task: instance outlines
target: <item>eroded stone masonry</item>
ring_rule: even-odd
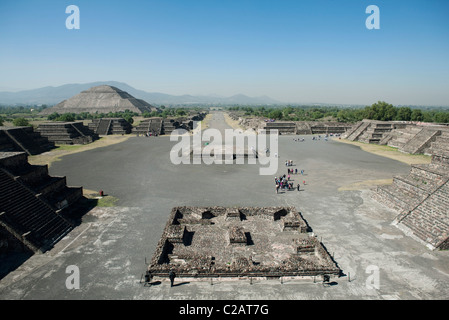
[[[412,165],[410,172],[407,176],[394,176],[392,185],[379,186],[376,191],[372,193],[373,198],[384,204],[390,208],[394,209],[399,213],[393,222],[396,226],[425,244],[428,248],[445,250],[449,249],[449,158],[449,154],[443,142],[438,144],[432,143],[433,152],[431,164]]]
[[[311,233],[311,229],[300,213],[293,207],[216,207],[176,207],[172,209],[171,213],[148,269],[155,276],[167,277],[169,271],[173,269],[178,277],[245,277],[324,276],[339,276],[341,271],[322,243]]]

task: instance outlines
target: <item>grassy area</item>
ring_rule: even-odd
[[[95,191],[86,189],[83,189],[83,194],[84,198],[83,203],[85,207],[90,209],[94,207],[115,207],[118,200],[118,198],[108,195],[100,196],[99,191]]]
[[[85,151],[103,147],[123,142],[129,139],[133,135],[108,135],[100,138],[92,143],[84,145],[61,145],[54,149],[48,152],[33,156],[29,156],[28,160],[30,164],[35,165],[44,165],[46,164],[50,167],[52,163],[56,161],[60,161],[62,157],[67,155]]]
[[[364,151],[369,152],[377,155],[382,156],[402,162],[410,165],[413,164],[427,164],[431,162],[431,156],[426,155],[422,154],[409,154],[401,152],[396,148],[385,145],[370,144],[361,142],[350,141],[345,139],[341,139],[335,138],[334,141],[340,142],[353,145],[360,147]]]
[[[376,180],[367,180],[359,182],[357,182],[347,185],[338,188],[338,191],[346,191],[357,190],[368,189],[381,185],[388,185],[393,183],[393,179],[380,179]]]

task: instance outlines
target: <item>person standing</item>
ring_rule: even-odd
[[[174,283],[174,280],[176,276],[175,272],[172,270],[170,270],[169,274],[169,278],[171,283],[171,287],[173,287]]]

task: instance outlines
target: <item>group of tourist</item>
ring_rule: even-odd
[[[288,175],[293,174],[298,174],[298,170],[297,168],[293,169],[288,168],[287,171]],[[304,175],[304,170],[301,170],[300,173],[302,175]]]
[[[285,174],[279,177],[278,179],[277,175],[274,179],[276,187],[276,193],[278,193],[279,189],[284,190],[293,190],[296,188],[299,192],[300,190],[300,184],[298,183],[295,188],[294,183],[290,181],[292,173],[293,174],[298,174],[298,170],[297,168],[293,169],[288,168],[287,171],[287,175]],[[293,164],[292,160],[286,160],[286,166],[292,166]],[[299,172],[303,175],[304,175],[304,169]],[[303,179],[303,184],[305,185],[306,183]]]
[[[276,191],[277,194],[279,191],[279,189],[293,190],[294,189],[293,182],[290,182],[290,174],[287,178],[285,174],[284,175],[278,178],[279,177],[275,177]],[[298,183],[297,188],[298,190],[298,192],[300,187]]]
[[[157,137],[158,135],[158,134],[151,131],[149,131],[144,135],[147,137],[153,137],[151,136]]]

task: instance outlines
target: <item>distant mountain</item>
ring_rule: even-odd
[[[81,84],[68,84],[55,87],[49,86],[36,89],[13,92],[0,92],[0,104],[24,104],[37,105],[41,104],[54,105],[72,97],[92,87],[103,85],[108,85],[116,87],[127,92],[136,98],[144,100],[151,104],[161,105],[198,104],[277,104],[282,103],[266,96],[256,97],[251,97],[241,94],[236,95],[229,97],[211,96],[173,95],[155,92],[148,92],[136,89],[125,83],[114,81],[104,81]]]

